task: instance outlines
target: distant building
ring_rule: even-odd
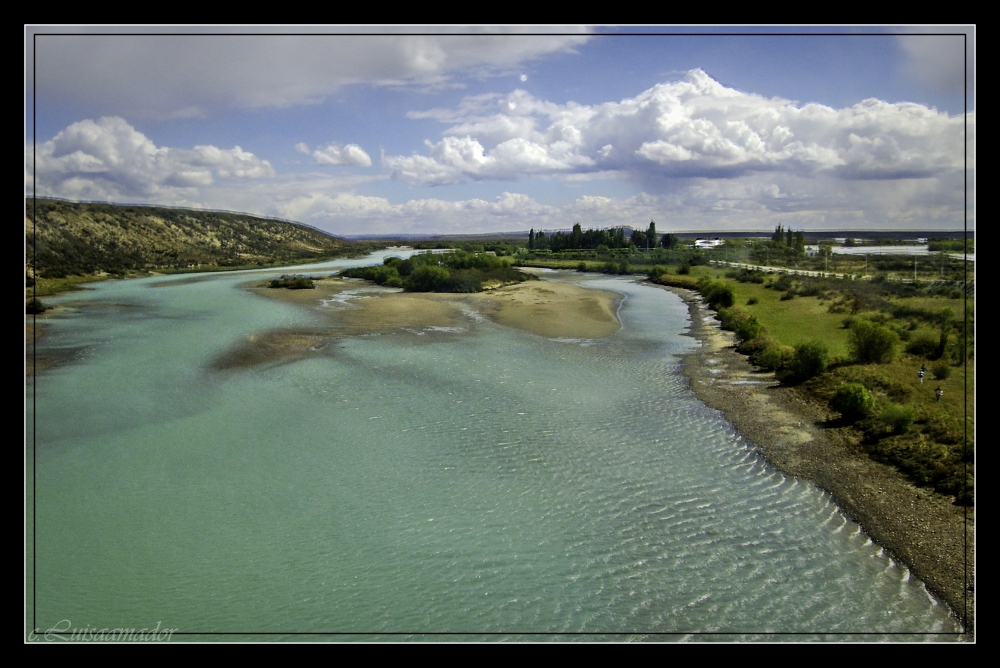
[[[700,239],[696,239],[694,246],[697,249],[709,249],[717,247],[723,244],[725,242],[719,238],[711,239],[712,240],[698,238]]]
[[[807,257],[813,257],[819,254],[820,249],[819,246],[813,245],[807,245],[803,248]]]

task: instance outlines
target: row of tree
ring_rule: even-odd
[[[651,221],[647,230],[633,230],[627,238],[624,227],[601,229],[590,229],[583,231],[580,224],[574,224],[571,233],[556,232],[548,235],[541,231],[536,233],[532,227],[529,233],[528,249],[533,250],[548,249],[556,252],[564,250],[589,249],[598,249],[602,246],[608,249],[628,248],[633,246],[640,249],[660,247],[671,249],[677,245],[677,236],[669,233],[657,235],[655,221]]]
[[[781,225],[777,225],[771,239],[772,243],[776,246],[792,249],[798,254],[804,253],[805,246],[804,231],[793,232],[789,227],[786,231]]]

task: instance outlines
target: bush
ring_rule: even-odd
[[[829,360],[829,351],[824,343],[816,341],[795,345],[795,355],[791,364],[791,371],[794,379],[800,382],[811,378],[826,370]]]
[[[779,371],[788,367],[793,359],[795,352],[793,348],[781,344],[773,339],[767,334],[766,329],[762,328],[760,335],[753,339],[740,344],[737,348],[738,352],[748,355],[751,363],[766,371]]]
[[[939,347],[939,340],[935,337],[929,334],[921,334],[911,338],[906,347],[906,352],[910,354],[927,358],[936,358]]]
[[[890,328],[865,320],[855,320],[852,324],[848,339],[848,346],[852,356],[858,363],[890,363],[895,356],[900,342],[898,334]]]
[[[887,434],[901,434],[907,432],[915,419],[915,410],[908,406],[888,402],[879,413],[877,419],[873,420],[871,425],[872,429],[865,429],[874,435]]]
[[[762,328],[756,317],[738,306],[732,306],[728,308],[720,308],[718,312],[719,318],[723,328],[735,332],[740,342],[749,341],[756,338],[761,332]]]
[[[795,293],[790,291],[783,293],[779,300],[782,301],[786,301],[791,300],[795,298]]]
[[[424,264],[415,269],[403,282],[403,286],[406,291],[417,292],[429,292],[433,291],[444,284],[450,277],[450,272],[443,267],[428,264]]]
[[[951,368],[947,363],[941,362],[933,365],[931,368],[931,372],[935,380],[947,380],[951,374]]]
[[[747,304],[748,305],[754,305],[758,303],[758,299],[756,297],[752,297],[748,299]]]
[[[648,277],[652,279],[658,278],[664,274],[669,273],[666,267],[659,265],[655,265],[647,271]]]
[[[755,355],[752,360],[757,366],[766,371],[780,371],[787,367],[791,363],[794,358],[794,349],[788,346],[784,346],[779,344],[774,344],[764,348],[761,352]]]
[[[314,281],[310,278],[302,277],[293,277],[283,276],[279,279],[271,279],[269,286],[271,288],[300,289],[315,289]]]
[[[685,275],[690,274],[690,270],[691,266],[689,262],[685,261],[679,266],[678,270],[678,274]]]
[[[837,389],[830,401],[830,405],[847,419],[855,420],[864,418],[870,415],[874,409],[875,399],[869,390],[860,383],[844,383]]]
[[[699,288],[709,307],[715,309],[732,307],[735,302],[735,295],[732,285],[723,281],[718,281],[712,280],[706,277],[699,281]]]
[[[43,305],[39,299],[35,298],[26,303],[26,314],[40,314],[47,310],[47,307]]]

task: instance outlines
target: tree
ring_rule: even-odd
[[[660,240],[660,244],[663,248],[668,249],[672,249],[676,247],[677,243],[677,239],[676,235],[669,233],[665,233]]]
[[[655,221],[651,220],[648,230],[646,234],[647,248],[652,248],[657,246],[657,235],[655,227]]]
[[[529,250],[534,250],[535,235],[534,230],[532,227],[529,232],[529,236],[528,245]]]

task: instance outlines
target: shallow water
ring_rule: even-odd
[[[474,633],[458,639],[595,639],[698,639],[951,639],[951,635],[892,635],[958,632],[959,625],[918,580],[890,559],[815,486],[780,473],[764,462],[718,413],[694,399],[680,373],[678,355],[698,344],[686,335],[687,307],[672,293],[624,280],[553,272],[549,277],[620,292],[623,330],[607,340],[550,340],[495,326],[472,314],[459,331],[426,330],[335,340],[307,360],[250,369],[214,371],[211,360],[245,337],[268,329],[321,325],[324,317],[308,309],[248,294],[239,284],[288,270],[262,272],[98,283],[92,291],[51,300],[81,304],[73,314],[52,320],[39,350],[73,350],[74,362],[43,373],[28,390],[29,516],[28,625],[44,630],[66,619],[75,627],[170,627],[182,633],[250,633],[225,639],[302,639],[293,633],[413,634],[357,637],[422,638],[424,633]],[[364,261],[356,260],[302,268],[311,274]]]

